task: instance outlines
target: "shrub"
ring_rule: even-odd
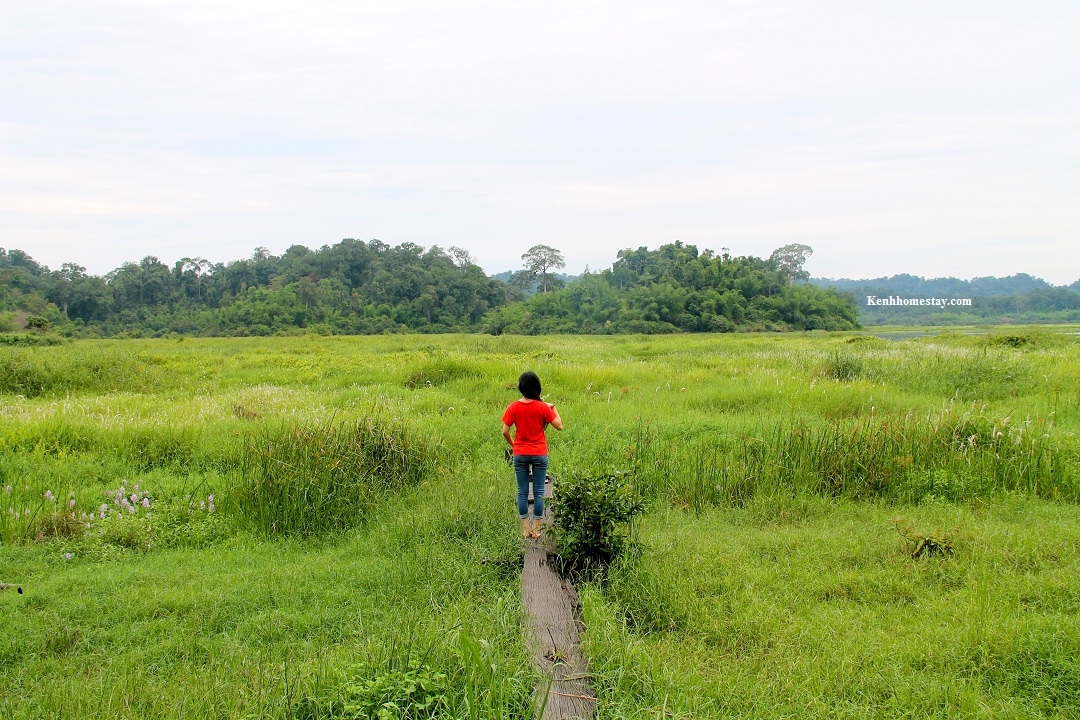
[[[621,554],[627,547],[631,520],[644,509],[624,473],[612,470],[598,473],[571,473],[555,485],[552,507],[558,551],[565,568],[573,572],[604,567]]]
[[[34,315],[27,318],[24,329],[42,332],[48,331],[50,324],[48,319],[42,316]]]
[[[63,339],[54,335],[38,333],[22,333],[0,332],[0,345],[27,346],[56,346],[64,343]]]

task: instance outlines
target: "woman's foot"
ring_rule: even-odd
[[[532,537],[530,524],[527,519],[521,519],[522,537],[527,538]]]
[[[541,538],[540,524],[538,520],[533,520],[528,537],[535,539]]]

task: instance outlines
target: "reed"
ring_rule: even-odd
[[[379,415],[370,415],[353,422],[327,422],[317,425],[282,425],[265,428],[248,439],[240,462],[238,483],[228,493],[225,507],[243,521],[269,535],[291,534],[310,535],[355,525],[369,506],[382,494],[401,487],[420,483],[435,466],[435,449],[404,422]]]
[[[929,416],[870,416],[845,419],[829,423],[802,421],[776,423],[745,433],[684,439],[666,438],[655,444],[667,450],[639,458],[641,485],[651,497],[670,497],[677,503],[698,509],[716,505],[741,506],[758,494],[808,494],[864,500],[883,499],[907,503],[935,497],[954,502],[1018,493],[1073,502],[1080,500],[1077,451],[1052,434],[1053,421],[1045,416],[1018,421],[949,407]]]

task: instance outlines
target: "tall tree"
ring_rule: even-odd
[[[548,271],[552,269],[561,269],[565,267],[565,261],[560,251],[552,247],[544,245],[535,245],[521,256],[525,264],[525,269],[531,276],[539,281],[545,294],[548,290],[549,282],[554,279]]]
[[[803,267],[813,251],[811,247],[805,244],[793,243],[781,247],[774,250],[768,261],[771,268],[790,282],[797,280],[809,280],[809,274]]]

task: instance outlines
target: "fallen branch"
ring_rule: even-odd
[[[598,698],[589,696],[572,694],[557,692],[559,691],[549,690],[548,694],[558,695],[564,697],[594,701],[598,702]]]

